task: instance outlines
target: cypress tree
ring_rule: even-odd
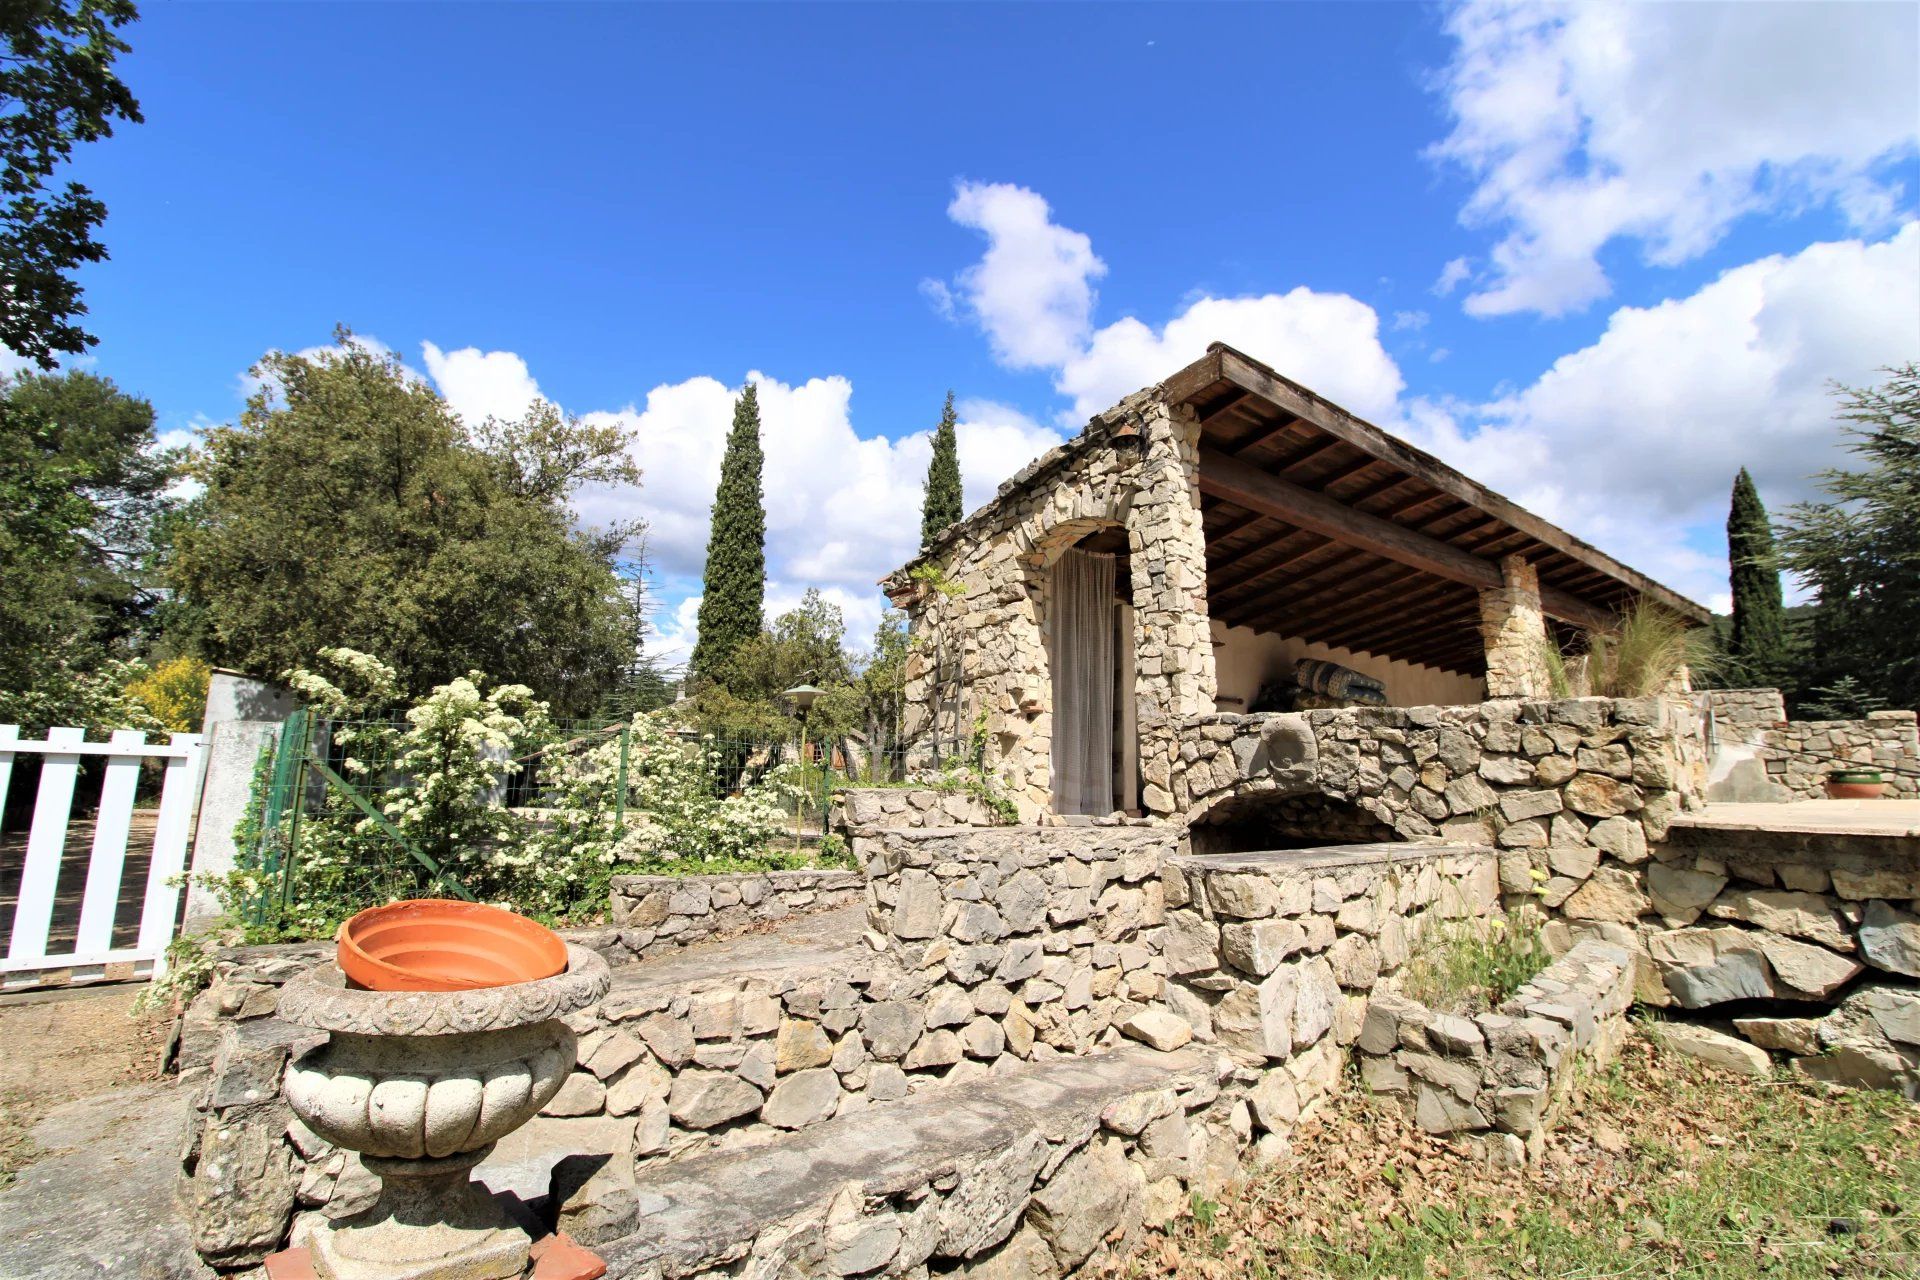
[[[1727,526],[1732,600],[1732,621],[1729,654],[1741,679],[1776,682],[1787,667],[1788,633],[1773,535],[1767,512],[1748,472],[1742,467],[1734,483]]]
[[[963,517],[962,483],[957,455],[956,420],[953,393],[949,390],[939,424],[933,437],[933,450],[926,481],[923,511],[922,550],[926,550],[940,532]]]
[[[756,388],[749,383],[737,401],[712,511],[702,599],[697,618],[698,635],[690,664],[693,676],[712,678],[720,675],[737,647],[761,633],[765,582],[765,516],[762,485],[763,458]]]

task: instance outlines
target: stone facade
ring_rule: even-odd
[[[1025,822],[1051,810],[1052,691],[1048,653],[1052,565],[1074,542],[1107,528],[1125,529],[1131,550],[1129,583],[1136,712],[1141,728],[1213,709],[1216,678],[1207,623],[1205,543],[1197,497],[1198,424],[1187,407],[1173,409],[1152,389],[1136,394],[1091,422],[1085,432],[1037,460],[1002,486],[999,503],[938,538],[926,557],[887,579],[888,593],[909,612],[914,642],[907,666],[908,735],[923,747],[937,735],[950,751],[985,716],[987,769],[1004,781]],[[911,575],[920,565],[935,566],[960,594],[948,595]]]
[[[610,922],[618,930],[619,945],[631,956],[638,957],[728,936],[791,916],[829,910],[860,898],[865,884],[856,871],[798,870],[730,875],[693,876],[617,875],[611,881]]]

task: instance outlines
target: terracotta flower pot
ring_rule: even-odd
[[[1881,774],[1874,770],[1837,770],[1829,773],[1824,785],[1826,793],[1830,799],[1878,799],[1884,795],[1887,786]]]
[[[378,991],[452,991],[504,986],[552,977],[567,967],[566,945],[552,930],[514,913],[482,904],[440,898],[403,901],[362,911],[343,923],[338,934],[337,961],[350,983],[360,989]]]

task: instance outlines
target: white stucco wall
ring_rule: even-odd
[[[1218,710],[1227,713],[1246,712],[1262,684],[1285,675],[1300,658],[1322,659],[1338,663],[1383,681],[1389,702],[1394,706],[1469,705],[1484,700],[1484,681],[1451,672],[1245,628],[1228,626],[1214,620],[1211,625],[1219,699]]]

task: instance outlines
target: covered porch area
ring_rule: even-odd
[[[1549,696],[1548,640],[1572,649],[1580,631],[1606,625],[1644,598],[1702,625],[1709,611],[1223,343],[1217,345],[1163,385],[1168,402],[1189,407],[1199,422],[1197,481],[1204,529],[1207,605],[1217,678],[1216,709],[1221,712],[1290,709],[1270,704],[1302,658],[1333,662],[1377,681],[1386,706],[1459,705],[1491,698]]]

